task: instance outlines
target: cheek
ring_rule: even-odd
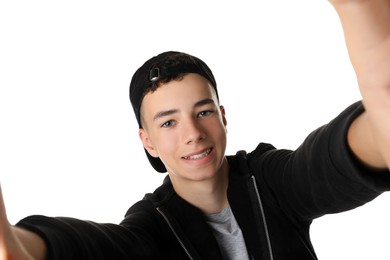
[[[226,145],[226,129],[225,125],[221,122],[218,122],[213,126],[209,128],[209,135],[211,135],[214,140],[214,142],[216,142],[223,146],[224,148]]]
[[[172,133],[166,133],[158,136],[158,141],[155,146],[156,150],[157,150],[161,157],[168,156],[166,155],[175,151],[176,147],[179,142],[176,135]]]

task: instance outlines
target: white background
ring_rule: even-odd
[[[11,224],[30,214],[60,215],[105,222],[119,222],[130,205],[142,198],[144,193],[153,191],[161,182],[164,176],[154,171],[147,161],[137,134],[137,126],[128,97],[128,86],[133,73],[147,58],[167,50],[185,51],[201,58],[212,68],[218,83],[221,102],[226,108],[228,124],[228,155],[240,149],[251,150],[261,141],[272,143],[279,148],[296,148],[308,133],[333,118],[347,106],[360,98],[353,70],[350,66],[338,17],[330,4],[325,0],[233,1],[151,1],[1,1],[0,9],[0,179]],[[383,194],[373,202],[353,211],[324,217],[314,221],[311,232],[313,243],[320,259],[389,259],[388,243],[390,224],[389,194]]]

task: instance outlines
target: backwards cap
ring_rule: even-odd
[[[150,89],[161,82],[169,81],[171,79],[186,73],[196,73],[202,76],[208,80],[214,88],[218,98],[217,85],[211,69],[207,65],[207,64],[198,58],[182,52],[168,51],[153,57],[145,62],[133,75],[130,85],[130,99],[139,127],[142,128],[140,110],[143,98]],[[145,150],[147,156],[151,164],[155,170],[161,173],[167,172],[166,168],[160,159],[152,156]]]

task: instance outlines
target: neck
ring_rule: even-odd
[[[212,178],[205,180],[200,181],[196,181],[180,179],[175,176],[170,174],[171,181],[176,193],[181,197],[191,204],[198,208],[205,214],[212,214],[220,212],[228,205],[227,195],[228,179],[228,164],[226,159],[225,159],[219,172]]]

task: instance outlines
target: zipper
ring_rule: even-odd
[[[259,203],[261,213],[263,220],[264,228],[267,241],[268,248],[269,252],[270,260],[273,260],[272,247],[267,224],[265,216],[265,214],[261,198],[259,192],[256,182],[255,176],[252,175],[251,177],[256,194],[258,203]]]
[[[184,243],[180,237],[175,230],[173,226],[164,212],[158,207],[157,206],[157,211],[161,214],[171,230],[178,241],[185,252],[189,258],[189,259],[194,260],[194,259],[191,255],[189,251],[184,244]]]

